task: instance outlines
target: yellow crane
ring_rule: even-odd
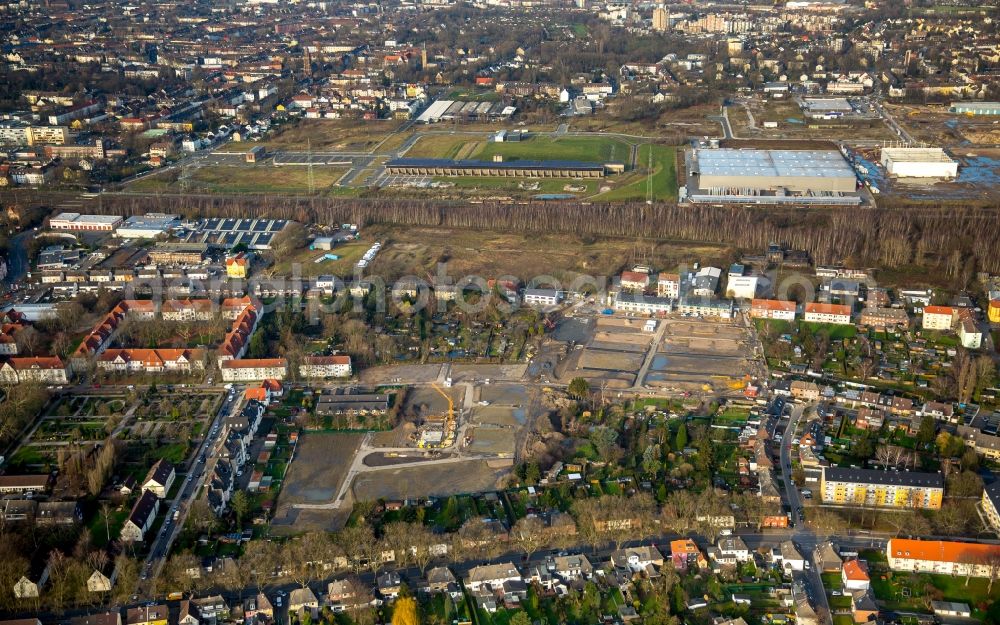
[[[448,419],[453,420],[454,416],[454,412],[453,401],[451,397],[440,388],[437,384],[432,382],[432,387],[447,400],[448,406]]]

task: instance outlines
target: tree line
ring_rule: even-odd
[[[878,208],[778,207],[761,208],[737,206],[624,203],[553,202],[527,201],[512,203],[489,201],[478,203],[402,198],[359,198],[351,199],[258,195],[104,195],[92,211],[107,214],[141,214],[153,210],[175,212],[190,218],[204,216],[289,219],[305,223],[356,223],[362,225],[382,224],[504,231],[570,233],[590,237],[628,237],[706,243],[757,251],[774,242],[809,252],[815,262],[903,268],[913,266],[938,269],[950,277],[968,280],[978,271],[1000,272],[1000,256],[993,253],[994,242],[1000,238],[1000,225],[995,206],[983,200],[958,203],[909,201],[905,199],[881,199]],[[53,202],[55,195],[42,193],[33,198],[21,193],[19,202]]]

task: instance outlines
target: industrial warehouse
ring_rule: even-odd
[[[957,176],[958,163],[947,155],[942,148],[883,148],[881,152],[881,162],[890,176],[905,178],[953,178]]]
[[[433,103],[419,115],[416,121],[420,123],[435,123],[443,121],[473,121],[496,122],[509,120],[517,110],[516,107],[497,102],[482,102],[468,101],[438,100]]]
[[[459,177],[466,176],[489,177],[554,178],[599,178],[604,176],[607,170],[618,173],[624,170],[624,166],[618,163],[604,164],[570,161],[533,161],[521,160],[508,162],[496,161],[433,159],[403,159],[390,160],[385,166],[387,173],[391,175],[420,176],[438,176]]]
[[[681,189],[681,196],[693,202],[724,202],[762,204],[790,203],[853,205],[862,203],[857,191],[858,185],[854,171],[840,153],[834,150],[785,150],[696,148],[686,153],[686,166],[689,173],[687,187]]]

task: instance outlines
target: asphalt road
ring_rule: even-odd
[[[814,558],[814,552],[817,545],[823,542],[810,527],[801,521],[802,508],[798,489],[791,477],[791,449],[799,423],[807,407],[803,404],[795,404],[792,409],[780,448],[780,459],[785,489],[785,494],[791,515],[795,522],[795,528],[791,537],[810,566],[808,570],[804,571],[801,578],[807,589],[822,623],[829,623],[831,614],[827,597],[819,570]]]
[[[150,544],[149,554],[142,568],[139,592],[141,596],[150,596],[150,581],[160,574],[173,542],[183,527],[192,503],[201,489],[207,477],[206,468],[208,459],[216,443],[225,432],[224,423],[228,416],[237,412],[242,405],[243,391],[242,387],[233,387],[232,400],[226,398],[205,438],[191,459],[190,465],[179,492],[169,507],[164,521],[157,535]],[[175,512],[178,518],[174,520]]]
[[[12,237],[9,244],[7,262],[7,274],[4,280],[4,284],[8,286],[19,280],[27,273],[29,266],[27,251],[28,241],[35,232],[30,229],[17,234]]]

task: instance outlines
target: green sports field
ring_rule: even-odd
[[[625,142],[614,138],[596,137],[576,137],[570,136],[554,138],[546,135],[534,135],[523,141],[497,143],[490,141],[485,137],[441,135],[428,135],[421,138],[405,156],[411,158],[429,158],[491,160],[496,155],[501,155],[506,160],[558,160],[602,163],[620,162],[630,166],[631,146]]]

